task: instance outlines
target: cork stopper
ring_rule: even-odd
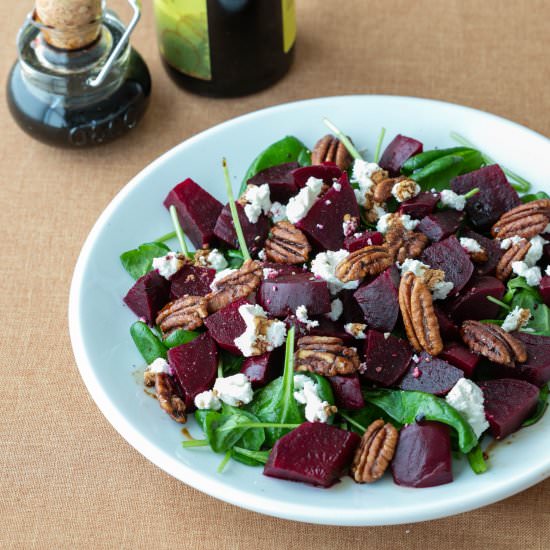
[[[73,50],[83,48],[94,42],[98,37],[101,31],[101,24],[103,8],[103,0],[35,0],[35,19],[42,24],[41,31],[45,39],[50,45],[63,50]]]

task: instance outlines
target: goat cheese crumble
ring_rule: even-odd
[[[305,375],[294,375],[294,398],[299,403],[305,405],[305,417],[310,422],[327,422],[331,411],[331,407],[329,403],[320,399],[318,392],[318,385],[312,379]]]
[[[158,374],[164,373],[167,374],[172,374],[168,363],[165,359],[161,358],[157,358],[148,366],[146,370],[151,373]]]
[[[227,261],[222,253],[216,248],[210,250],[207,256],[200,255],[196,255],[195,258],[198,259],[198,262],[201,266],[208,267],[217,271],[224,270],[228,265]]]
[[[409,179],[405,179],[398,182],[393,185],[391,193],[398,202],[403,202],[411,199],[417,196],[421,192],[421,187],[414,181]]]
[[[333,321],[337,321],[339,319],[343,312],[343,305],[342,301],[338,298],[337,298],[331,301],[331,311],[325,315],[329,318],[329,319]]]
[[[254,224],[256,223],[262,213],[267,215],[271,208],[272,204],[270,198],[270,192],[269,185],[266,183],[259,186],[255,185],[248,185],[243,197],[246,201],[244,208],[245,213],[249,221]]]
[[[343,223],[342,224],[343,233],[345,237],[348,237],[354,234],[357,229],[358,225],[358,221],[356,217],[354,217],[347,215],[348,219],[344,219]]]
[[[539,261],[543,254],[543,246],[549,242],[539,235],[538,235],[530,239],[530,243],[531,245],[526,255],[523,260],[528,266],[532,267]]]
[[[217,282],[218,282],[222,279],[237,271],[237,269],[229,268],[228,268],[217,272],[214,277],[211,284],[210,283],[210,287],[212,291],[216,291],[217,289]]]
[[[168,252],[165,256],[153,258],[152,265],[153,269],[157,270],[159,274],[166,279],[168,279],[176,273],[185,263],[183,257],[179,255],[174,252]]]
[[[420,220],[416,220],[411,218],[409,214],[398,215],[394,213],[385,213],[380,216],[377,225],[377,231],[383,234],[385,234],[393,223],[398,220],[402,223],[403,227],[407,230],[414,230],[420,222]]]
[[[337,278],[335,273],[337,267],[349,254],[348,250],[341,249],[337,251],[329,251],[318,253],[311,263],[311,270],[314,275],[326,281],[331,294],[336,294],[343,289],[356,289],[359,285],[359,280],[344,283]]]
[[[357,339],[365,339],[366,337],[365,331],[368,325],[361,323],[346,323],[344,327],[345,332],[350,335]]]
[[[480,244],[475,239],[464,237],[460,237],[460,244],[465,251],[469,253],[480,253],[484,251]]]
[[[440,200],[441,204],[450,208],[460,211],[464,210],[466,202],[464,195],[460,195],[451,190],[444,189],[440,193]]]
[[[238,407],[250,403],[253,398],[253,390],[250,382],[244,373],[239,373],[228,377],[217,378],[213,388],[213,394],[221,401],[229,405]]]
[[[516,235],[515,236],[503,239],[500,244],[500,248],[504,250],[508,249],[512,246],[516,244],[517,244],[523,240],[523,238]]]
[[[520,329],[527,324],[531,317],[531,313],[529,309],[516,306],[513,310],[508,313],[501,326],[501,328],[507,332],[515,331]]]
[[[315,328],[319,326],[319,322],[316,320],[309,320],[308,315],[307,307],[305,305],[301,305],[296,308],[295,315],[299,322],[306,325],[307,329]]]
[[[200,410],[208,409],[218,411],[221,407],[221,402],[217,395],[212,390],[208,390],[200,393],[195,396],[194,403],[196,408]]]
[[[538,286],[541,280],[542,276],[540,268],[536,266],[531,267],[523,261],[516,261],[512,263],[512,271],[519,276],[524,277],[526,281],[529,286]]]
[[[432,268],[428,265],[418,260],[408,258],[399,266],[402,275],[410,271],[416,276],[422,278],[428,270]],[[434,300],[445,300],[453,288],[455,284],[443,280],[435,283],[433,285],[430,289]]]
[[[306,216],[321,192],[323,184],[323,180],[315,177],[309,177],[305,186],[295,196],[290,198],[286,208],[286,216],[291,223],[295,223],[297,222]]]
[[[272,219],[273,223],[277,223],[287,218],[286,211],[286,206],[279,202],[273,202],[269,211]]]
[[[366,206],[366,194],[370,192],[374,184],[372,177],[374,174],[383,170],[377,163],[370,163],[361,159],[356,159],[353,164],[352,177],[352,181],[357,183],[360,187],[354,191],[358,202],[361,206]]]
[[[459,412],[464,419],[469,423],[478,439],[485,430],[489,428],[489,424],[485,416],[483,391],[475,383],[468,379],[464,378],[460,378],[445,398],[446,402]]]

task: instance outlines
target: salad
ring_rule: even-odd
[[[348,473],[358,484],[376,482],[388,471],[399,486],[430,487],[453,481],[452,456],[463,456],[477,475],[491,467],[483,450],[489,436],[500,440],[540,419],[546,410],[550,375],[550,200],[545,193],[529,193],[530,183],[496,163],[459,135],[457,147],[424,151],[422,142],[399,134],[382,151],[386,131],[382,129],[371,161],[366,159],[345,134],[325,118],[331,133],[321,138],[310,151],[298,138],[287,135],[254,158],[235,201],[226,164],[222,163],[228,202],[224,205],[189,178],[176,185],[164,200],[175,230],[121,255],[122,265],[135,281],[123,301],[138,316],[129,333],[146,363],[144,384],[153,388],[160,407],[178,424],[193,415],[205,436],[181,442],[190,453],[203,446],[220,455],[220,473],[231,459],[263,469],[264,475],[329,487]]]

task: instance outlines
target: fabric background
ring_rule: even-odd
[[[350,93],[387,93],[437,98],[492,111],[550,136],[549,1],[540,0],[513,1],[509,0],[342,0],[298,0],[298,37],[296,61],[289,75],[273,88],[253,96],[231,100],[207,100],[181,91],[169,80],[159,62],[153,30],[151,2],[144,2],[144,16],[132,40],[148,63],[155,83],[151,106],[140,128],[122,140],[99,150],[61,151],[31,140],[18,129],[7,112],[3,85],[0,102],[2,136],[0,150],[0,215],[3,250],[0,266],[0,311],[2,315],[0,409],[0,548],[187,548],[191,549],[322,548],[418,549],[422,548],[541,549],[550,547],[550,479],[498,504],[455,517],[420,524],[375,528],[342,528],[313,526],[272,519],[231,506],[204,495],[169,477],[138,454],[115,432],[88,395],[75,366],[67,329],[68,287],[78,252],[94,221],[121,186],[157,156],[189,136],[229,118],[260,108],[301,98]],[[4,82],[15,56],[14,38],[31,2],[0,2],[1,72]],[[128,21],[129,11],[123,0],[108,2]]]

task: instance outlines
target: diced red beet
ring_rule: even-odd
[[[343,341],[344,345],[357,347],[357,340],[351,335],[344,331],[342,323],[338,323],[323,317],[318,317],[319,326],[311,328],[308,333],[313,336],[325,336],[338,337]]]
[[[415,197],[403,202],[399,205],[398,212],[401,214],[406,214],[416,219],[420,219],[432,213],[439,201],[440,196],[439,193],[425,192],[421,192]]]
[[[340,186],[339,191],[332,187],[317,199],[306,216],[297,222],[296,226],[307,234],[311,243],[323,250],[340,250],[344,244],[343,221],[346,214],[359,219],[359,209],[353,189],[349,183],[347,174],[343,173],[339,180]]]
[[[156,270],[153,270],[138,279],[126,295],[123,300],[130,309],[139,317],[144,319],[147,324],[153,326],[158,312],[169,300],[170,285],[169,281],[160,275]]]
[[[376,245],[381,245],[384,239],[382,234],[377,231],[365,231],[356,234],[345,238],[343,245],[344,248],[350,252],[353,252],[367,246]]]
[[[450,340],[456,339],[460,338],[460,334],[459,329],[453,322],[445,312],[441,309],[438,306],[434,305],[434,309],[438,322],[440,328],[440,332],[443,339]]]
[[[539,393],[539,389],[534,385],[522,380],[504,378],[496,380],[488,380],[478,383],[482,390],[485,400],[484,404],[486,417],[489,423],[491,434],[497,439],[501,439],[518,430],[525,419],[530,416],[537,404]]]
[[[270,198],[272,202],[277,201],[286,204],[291,196],[295,195],[298,191],[293,175],[293,171],[299,168],[299,164],[295,162],[291,162],[269,167],[259,172],[246,182],[250,185],[260,186],[267,183],[270,190]]]
[[[421,488],[442,485],[453,481],[452,471],[451,448],[449,427],[444,424],[432,421],[422,421],[424,422],[410,424],[401,429],[395,454],[391,465],[393,477],[396,484],[404,486]]]
[[[502,299],[505,292],[505,286],[501,281],[491,276],[473,276],[468,284],[459,295],[449,300],[445,305],[445,310],[456,324],[460,325],[465,320],[471,319],[472,320],[493,319],[497,317],[501,306],[488,300],[486,296],[491,296],[499,300]]]
[[[479,355],[472,352],[466,347],[460,343],[452,342],[446,346],[440,354],[439,357],[463,371],[466,378],[472,378],[475,369],[480,359]]]
[[[264,469],[264,475],[277,478],[308,483],[318,486],[329,487],[338,481],[347,471],[352,461],[356,449],[360,441],[360,437],[356,433],[346,431],[324,423],[314,423],[306,422],[276,441]]]
[[[334,393],[336,404],[340,409],[351,410],[356,410],[361,409],[365,406],[365,402],[361,390],[360,380],[357,374],[345,376],[333,376],[328,378]]]
[[[462,237],[471,238],[478,242],[487,253],[488,257],[487,261],[480,263],[474,263],[474,272],[478,275],[486,275],[492,273],[495,269],[503,254],[504,250],[500,248],[500,242],[494,239],[490,239],[471,230],[466,230],[462,232]]]
[[[176,207],[180,223],[184,232],[188,237],[196,248],[201,248],[214,242],[214,229],[219,215],[222,209],[222,204],[195,182],[192,179],[188,178],[175,186],[167,196],[164,202],[165,207],[168,208],[172,205]]]
[[[293,275],[304,271],[301,266],[286,264],[280,264],[272,262],[262,262],[262,268],[272,270],[277,273],[270,273],[268,279],[274,278],[280,275]]]
[[[457,232],[464,218],[464,213],[454,210],[444,210],[446,211],[437,212],[424,217],[418,225],[416,229],[424,234],[433,242],[437,242],[442,240]]]
[[[398,385],[399,389],[414,391],[421,391],[440,396],[446,395],[452,388],[460,378],[464,376],[463,371],[455,367],[449,363],[437,357],[433,357],[426,352],[422,352],[418,357],[418,361],[415,361],[414,356],[410,364],[409,369],[401,380]]]
[[[208,333],[204,333],[188,343],[172,348],[168,352],[168,361],[172,369],[175,378],[184,395],[186,409],[189,413],[194,410],[194,399],[196,395],[211,388],[215,381],[217,373],[218,351],[215,343]]]
[[[257,222],[253,224],[249,221],[241,204],[236,203],[238,215],[246,243],[250,253],[252,255],[259,251],[263,247],[268,235],[270,224],[268,219],[264,214],[260,215]],[[216,237],[231,248],[238,248],[239,246],[237,235],[234,226],[229,203],[222,208],[215,225],[214,232]]]
[[[399,134],[398,134],[385,149],[379,162],[379,164],[383,169],[387,170],[392,177],[398,176],[401,168],[405,161],[411,157],[422,152],[423,150],[423,144],[415,139]]]
[[[442,241],[434,243],[424,250],[421,257],[421,261],[429,265],[434,269],[439,269],[445,271],[445,280],[453,283],[454,287],[450,294],[451,296],[459,292],[468,282],[473,272],[473,265],[468,255],[461,246],[457,238],[453,235]]]
[[[312,177],[323,180],[325,184],[332,185],[334,179],[339,179],[343,172],[333,163],[328,162],[323,164],[309,166],[298,168],[292,172],[292,176],[297,187],[301,188],[305,186],[308,179]]]
[[[504,173],[498,165],[490,165],[457,177],[450,182],[452,190],[460,194],[464,194],[475,188],[479,188],[479,192],[467,200],[465,209],[473,224],[478,227],[486,227],[495,223],[503,213],[508,211],[521,203],[517,193],[508,182]]]
[[[204,296],[211,291],[210,286],[215,276],[216,271],[213,269],[186,264],[171,277],[170,282],[170,300],[174,300],[186,294],[193,296]]]
[[[324,280],[315,278],[311,272],[300,271],[293,275],[282,275],[272,279],[267,279],[262,281],[258,290],[257,297],[258,303],[271,315],[277,317],[284,317],[295,312],[300,305],[304,305],[307,309],[309,317],[329,312],[331,300],[327,284]]]
[[[354,293],[354,297],[363,312],[365,322],[369,327],[380,330],[384,332],[391,332],[395,326],[399,312],[399,308],[397,286],[395,278],[396,270],[394,265],[382,273],[371,282],[362,286]]]
[[[250,381],[254,389],[264,386],[282,373],[284,359],[283,355],[283,347],[279,347],[272,351],[259,356],[250,357],[245,359],[240,372],[246,375]]]
[[[354,297],[355,290],[351,289],[344,289],[338,293],[337,298],[341,300],[343,308],[343,312],[337,321],[342,325],[349,323],[364,323],[364,317],[362,310]]]
[[[546,275],[544,276],[543,276],[539,285],[539,290],[544,302],[547,306],[550,306],[550,276]]]
[[[385,387],[394,385],[404,374],[407,370],[412,356],[412,350],[407,341],[396,337],[390,334],[386,338],[383,333],[373,330],[368,330],[365,345],[365,361],[366,367],[361,373],[362,377],[366,380],[380,386]]]
[[[205,319],[204,323],[210,335],[216,342],[218,346],[236,355],[243,355],[235,344],[234,340],[245,332],[246,328],[246,323],[238,311],[240,306],[244,304],[249,303],[245,297],[229,304],[220,310],[210,315]]]

